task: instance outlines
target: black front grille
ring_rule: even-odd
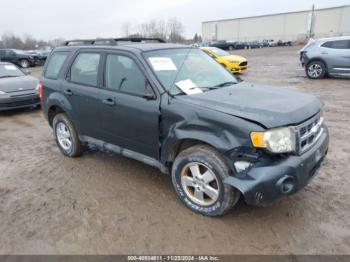
[[[40,99],[38,98],[33,98],[35,99],[31,99],[18,101],[4,103],[0,103],[0,108],[4,108],[17,107],[29,105],[36,104],[40,102]]]
[[[243,61],[245,62],[242,62],[238,65],[241,66],[247,66],[247,61]]]

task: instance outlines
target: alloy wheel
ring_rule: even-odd
[[[61,122],[59,122],[56,127],[56,133],[58,141],[60,145],[65,151],[69,151],[71,149],[72,145],[72,137],[69,129],[65,123]]]
[[[309,66],[308,71],[309,76],[313,78],[317,78],[321,75],[323,70],[321,66],[322,65],[317,64],[313,64]]]
[[[201,163],[195,162],[191,162],[184,167],[181,173],[181,181],[182,187],[188,198],[192,200],[195,203],[204,206],[208,206],[214,204],[217,200],[219,196],[219,185],[217,177],[211,169],[205,165]]]

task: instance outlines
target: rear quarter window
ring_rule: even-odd
[[[54,52],[49,59],[49,61],[44,76],[47,78],[53,79],[57,79],[60,72],[69,54],[69,52]]]

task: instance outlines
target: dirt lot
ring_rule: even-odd
[[[308,80],[298,65],[297,48],[267,48],[234,52],[248,57],[251,68],[242,76],[243,80],[293,87],[319,95],[325,102],[325,117],[331,133],[331,143],[328,157],[318,176],[302,191],[267,208],[256,208],[245,205],[243,201],[229,214],[221,218],[209,218],[198,215],[185,208],[176,197],[169,177],[152,168],[135,161],[107,153],[89,152],[80,158],[70,159],[63,156],[54,143],[52,132],[39,110],[23,110],[0,114],[0,254],[137,254],[180,254],[346,254],[350,254],[350,148],[349,144],[350,130],[350,79],[328,79],[317,81]],[[40,74],[40,68],[35,68],[32,75]]]

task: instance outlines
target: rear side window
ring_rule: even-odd
[[[68,56],[69,52],[55,52],[57,53],[53,53],[49,60],[49,61],[48,65],[46,69],[45,76],[46,78],[57,79],[60,72]]]
[[[139,96],[143,96],[145,93],[145,83],[146,79],[136,63],[130,58],[126,56],[116,55],[107,55],[106,66],[105,80],[107,88],[131,94]]]
[[[75,83],[92,86],[97,86],[98,72],[99,65],[100,61],[100,54],[96,53],[80,53],[76,58],[71,68],[70,75],[70,80]]]
[[[329,41],[323,44],[322,47],[330,48],[335,49],[348,49],[350,48],[349,45],[349,41],[347,40],[340,40],[338,41]]]

